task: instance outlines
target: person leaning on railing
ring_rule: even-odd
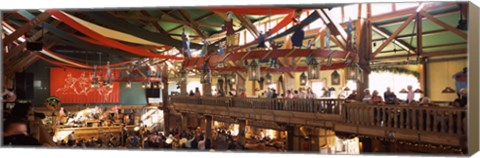
[[[380,97],[377,90],[374,90],[371,97],[370,102],[370,104],[375,105],[384,103],[383,102],[383,100],[381,96]]]

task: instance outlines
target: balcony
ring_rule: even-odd
[[[429,107],[410,105],[398,105],[394,106],[382,105],[371,105],[363,103],[345,103],[344,100],[336,99],[316,99],[312,100],[302,99],[275,99],[253,98],[238,98],[204,97],[172,96],[171,101],[170,108],[178,112],[196,113],[213,116],[234,118],[258,121],[265,121],[275,123],[282,125],[303,126],[308,126],[331,129],[337,132],[348,133],[352,135],[359,135],[383,138],[393,140],[400,140],[441,145],[448,145],[458,147],[466,147],[466,112],[466,108],[442,107]]]

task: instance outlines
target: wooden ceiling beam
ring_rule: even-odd
[[[248,31],[252,34],[254,38],[258,38],[259,34],[259,31],[258,30],[253,24],[245,15],[235,14],[235,18],[236,17],[240,20],[241,24],[242,25],[246,27]],[[268,30],[263,31],[265,32]]]
[[[46,12],[43,12],[18,29],[17,29],[11,34],[7,36],[3,39],[3,44],[6,45],[7,45],[14,41],[23,35],[27,32],[31,30],[36,27],[36,26],[49,18],[50,18],[50,14]]]
[[[344,50],[346,50],[347,42],[347,35],[346,31],[342,28],[338,22],[333,21],[332,15],[331,15],[329,10],[327,9],[320,9],[321,13],[324,15],[320,14],[322,16],[320,16],[323,22],[329,29],[335,39],[338,43],[337,44]]]
[[[193,29],[197,32],[197,36],[198,35],[204,39],[209,35],[206,35],[204,31],[200,29],[198,25],[194,23],[196,22],[194,21],[193,21],[190,15],[184,10],[178,10],[182,17],[191,24],[192,29]]]
[[[397,30],[390,35],[390,37],[377,48],[373,54],[372,52],[372,59],[388,45],[392,40],[398,36],[398,34],[406,28],[415,17],[416,14],[412,14]]]
[[[414,50],[413,46],[412,46],[408,44],[403,41],[400,41],[395,38],[392,40],[394,44],[395,44],[401,48],[405,50],[411,54],[416,54],[416,52]],[[392,34],[382,30],[381,31],[379,27],[373,26],[372,29],[374,31],[383,37],[387,38],[388,39]]]
[[[422,36],[425,37],[439,34],[447,32],[450,32],[446,29],[439,29],[441,30],[436,30],[424,32],[422,32]],[[398,40],[400,39],[411,38],[416,37],[416,33],[411,33],[413,34],[399,35],[394,39]],[[388,37],[386,38],[379,38],[371,40],[374,42],[377,41],[382,41],[387,39]]]
[[[394,12],[392,12],[381,14],[374,16],[373,15],[370,19],[371,22],[376,22],[391,19],[409,15],[416,12],[417,8],[418,7],[410,7],[412,8],[401,9],[403,10],[398,10]],[[425,4],[423,10],[435,10],[452,7],[457,5],[456,3],[452,2],[437,2],[435,3],[429,3]]]
[[[442,56],[449,55],[466,54],[467,54],[467,49],[458,49],[454,50],[439,51],[431,52],[426,52],[419,56],[424,57]],[[376,61],[380,60],[395,59],[401,59],[409,57],[413,57],[410,55],[397,55],[395,56],[389,56],[381,57],[377,57],[374,59],[372,59]]]
[[[436,24],[441,26],[446,29],[459,36],[466,40],[467,38],[467,34],[464,32],[455,28],[440,20],[439,20],[431,15],[425,12],[426,11],[421,11],[420,14]]]

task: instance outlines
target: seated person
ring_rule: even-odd
[[[362,98],[362,102],[369,104],[372,103],[370,101],[372,97],[370,94],[370,93],[369,89],[365,89],[364,91],[364,95],[365,93],[363,100]]]
[[[466,107],[468,99],[467,101],[467,94],[466,90],[462,88],[461,90],[460,88],[459,94],[459,98],[455,99],[454,102],[454,106],[459,107]]]
[[[29,146],[39,146],[41,145],[39,141],[33,137],[28,135],[28,122],[23,120],[24,119],[17,118],[13,118],[13,117],[8,119],[4,122],[4,126],[5,128],[3,132],[3,145],[8,145]]]
[[[425,96],[421,98],[420,99],[420,105],[428,105],[432,103],[431,99],[429,97]]]
[[[356,99],[357,95],[357,91],[355,90],[352,91],[352,92],[346,99],[347,102],[354,102]]]
[[[378,91],[376,90],[374,90],[371,97],[370,102],[372,105],[375,105],[383,103],[383,101],[382,97],[378,95]]]
[[[391,91],[390,87],[387,87],[387,91],[384,94],[385,103],[388,104],[392,105],[397,103],[397,98],[395,94]]]

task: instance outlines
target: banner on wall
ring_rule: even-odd
[[[57,96],[64,103],[120,103],[120,86],[119,82],[113,82],[113,88],[101,85],[97,88],[92,88],[91,84],[93,77],[93,71],[87,70],[83,70],[67,68],[50,68],[50,96]],[[113,76],[119,76],[119,71],[113,71]],[[97,72],[97,76],[98,76],[100,80],[103,75],[98,75],[102,73]]]

